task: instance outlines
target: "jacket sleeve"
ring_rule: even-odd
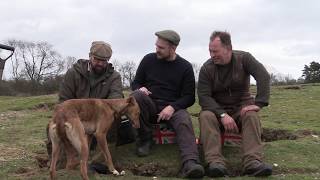
[[[218,116],[226,111],[216,102],[216,101],[212,96],[212,87],[213,81],[210,77],[210,75],[205,66],[203,65],[201,68],[199,75],[198,86],[197,90],[199,101],[199,105],[201,106],[202,110],[207,110],[212,112],[216,114],[216,116]],[[214,72],[209,72],[212,73]]]
[[[180,109],[185,109],[193,105],[195,101],[195,79],[193,70],[191,64],[189,64],[187,70],[186,68],[185,74],[183,80],[182,86],[181,97],[176,101],[169,104],[176,110],[174,111],[176,111]]]
[[[119,73],[117,72],[116,71],[116,75],[113,79],[110,87],[110,92],[107,98],[107,99],[111,99],[122,98],[124,97],[123,92],[121,77]]]
[[[145,56],[141,61],[137,69],[135,77],[132,83],[131,84],[131,88],[133,91],[140,88],[144,86],[145,80]]]
[[[61,102],[65,101],[69,99],[74,99],[76,98],[75,89],[75,73],[74,69],[69,69],[66,73],[63,79],[61,85],[60,83],[59,96],[59,102]]]
[[[270,76],[269,74],[263,65],[259,62],[249,53],[246,55],[249,57],[245,58],[245,60],[244,67],[247,72],[254,77],[255,81],[256,79],[257,93],[255,99],[255,104],[261,108],[264,106],[266,106],[269,104],[270,90]]]

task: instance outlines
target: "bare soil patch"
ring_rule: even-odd
[[[3,161],[10,161],[18,159],[22,159],[26,157],[27,155],[27,153],[22,149],[17,148],[13,147],[9,147],[6,145],[0,144],[0,162]]]
[[[46,111],[53,110],[56,104],[57,103],[42,103],[35,105],[34,108],[31,109],[38,110],[45,110]]]
[[[298,136],[286,130],[280,129],[271,129],[263,128],[262,139],[265,142],[267,142],[281,140],[294,140],[298,138]]]
[[[179,173],[175,171],[177,170],[170,169],[167,167],[163,165],[156,163],[149,163],[145,164],[135,164],[132,166],[127,168],[135,175],[144,176],[153,176],[170,177],[176,177],[178,174]]]
[[[21,167],[16,170],[15,171],[12,175],[16,177],[19,177],[19,179],[22,178],[20,179],[25,179],[29,177],[31,177],[38,173],[38,170],[36,169],[34,169],[30,167]]]
[[[39,168],[49,168],[50,164],[49,166],[49,160],[48,155],[44,154],[37,154],[35,157],[36,160]]]

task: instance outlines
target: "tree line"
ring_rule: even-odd
[[[7,40],[6,44],[15,48],[15,54],[6,62],[6,66],[10,66],[9,73],[10,71],[9,80],[0,80],[0,95],[36,95],[56,93],[58,90],[64,74],[77,60],[74,56],[69,56],[63,57],[60,53],[56,51],[50,43],[46,42],[34,42],[12,39]],[[303,70],[302,76],[298,79],[293,79],[290,75],[270,74],[271,78],[271,85],[283,85],[303,83],[313,83],[320,82],[320,63],[313,61],[309,65],[305,65]],[[124,89],[129,87],[134,78],[138,63],[137,61],[126,61],[122,63],[114,57],[111,62],[116,70],[121,74]],[[201,65],[192,62],[192,66],[197,80]]]
[[[312,83],[319,83],[320,81],[320,63],[316,62],[317,61],[312,61],[309,65],[305,65],[303,70],[302,71],[302,76],[297,79],[292,78],[291,75],[287,74],[288,75],[276,74],[270,74],[271,84],[272,85],[291,85],[295,84]]]
[[[60,53],[56,51],[50,43],[46,42],[35,42],[10,39],[4,44],[14,47],[15,51],[12,57],[6,61],[5,65],[9,67],[9,72],[7,80],[0,80],[0,95],[36,95],[56,93],[63,78],[64,73],[76,63],[77,58],[70,56],[63,57]],[[133,61],[127,61],[123,63],[115,59],[111,59],[112,63],[117,71],[121,74],[124,87],[128,87],[133,80],[136,69],[136,63]]]

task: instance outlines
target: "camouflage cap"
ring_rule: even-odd
[[[103,41],[93,41],[90,50],[90,55],[100,60],[109,60],[112,55],[112,50],[110,44],[107,43]]]
[[[159,31],[155,33],[156,37],[157,35],[158,37],[166,40],[177,46],[178,45],[180,41],[180,37],[178,33],[172,30],[162,30],[164,31]]]

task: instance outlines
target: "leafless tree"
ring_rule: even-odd
[[[199,71],[200,73],[200,68],[201,68],[199,64],[195,63],[191,63],[192,67],[194,71],[195,76],[195,80],[198,81]]]
[[[110,63],[112,64],[115,70],[119,72],[120,70],[121,63],[116,59],[114,58],[112,59],[111,59]]]
[[[76,58],[71,56],[67,56],[64,60],[65,64],[64,66],[64,70],[67,71],[69,69],[76,63],[77,59]]]
[[[136,65],[134,61],[126,61],[125,63],[120,65],[120,69],[119,70],[122,77],[124,87],[129,87],[133,80],[134,80],[136,69]]]
[[[63,68],[63,63],[61,55],[57,52],[53,50],[53,46],[46,42],[33,42],[17,40],[13,39],[14,40],[8,40],[8,44],[15,47],[16,51],[11,63],[13,67],[12,68],[12,74],[13,78],[18,79],[22,77],[33,82],[40,83],[44,78],[57,75],[62,72]]]
[[[286,75],[278,73],[279,74],[275,74],[271,73],[270,76],[270,81],[271,85],[288,85],[297,84],[297,80],[295,79],[289,74]]]

